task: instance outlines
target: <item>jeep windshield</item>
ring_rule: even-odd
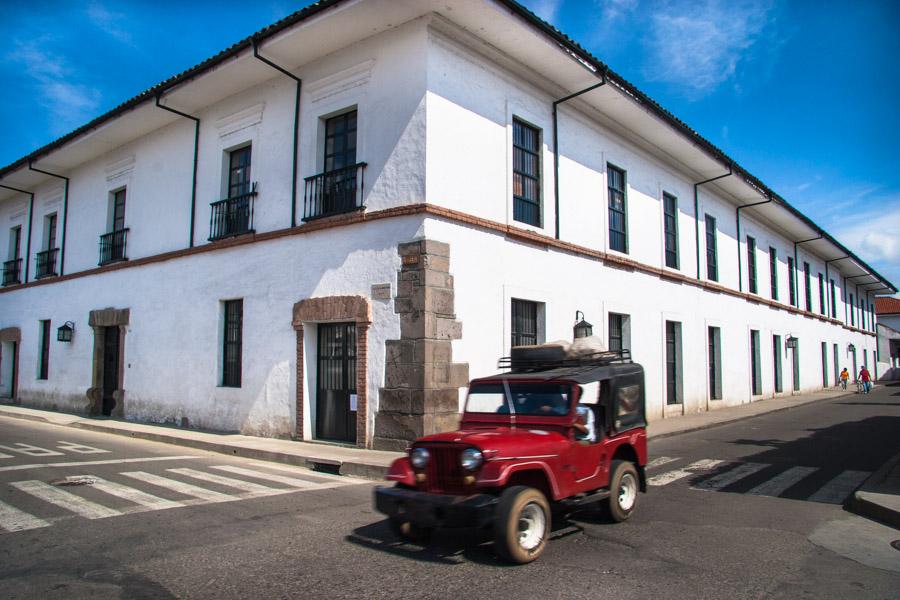
[[[571,395],[571,385],[561,383],[527,383],[505,382],[503,383],[487,383],[475,384],[470,387],[465,412],[471,413],[528,416],[565,416],[569,414]]]

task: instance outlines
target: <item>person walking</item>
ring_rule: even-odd
[[[871,388],[871,376],[865,365],[863,365],[860,371],[859,378],[863,385],[863,393],[868,394]]]
[[[839,377],[841,386],[843,390],[846,390],[847,388],[849,377],[849,372],[845,366],[840,373]]]

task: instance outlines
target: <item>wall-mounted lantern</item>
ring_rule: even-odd
[[[576,323],[573,328],[574,338],[588,337],[592,335],[592,325],[584,320],[584,314],[580,311],[576,311]]]
[[[793,336],[789,336],[786,341],[786,347],[792,349],[796,349],[798,344],[798,340],[797,338]]]
[[[849,353],[855,353],[856,349],[855,345],[851,343],[849,343],[847,349]]]
[[[74,322],[68,321],[58,328],[57,335],[57,340],[61,342],[71,342],[73,337],[74,329]]]

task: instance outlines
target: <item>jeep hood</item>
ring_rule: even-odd
[[[528,429],[521,426],[516,428],[508,427],[502,427],[486,429],[465,429],[457,431],[434,434],[416,440],[415,445],[434,443],[450,443],[467,445],[476,447],[483,452],[489,452],[489,458],[501,458],[535,456],[547,453],[558,453],[560,445],[564,445],[568,442],[567,438],[560,433],[538,429]]]

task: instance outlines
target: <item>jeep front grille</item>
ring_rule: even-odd
[[[464,447],[459,445],[445,444],[436,444],[432,445],[423,445],[431,453],[431,458],[426,468],[426,480],[423,487],[427,492],[456,494],[465,493],[467,488],[464,482],[465,474],[460,463],[460,455]]]

